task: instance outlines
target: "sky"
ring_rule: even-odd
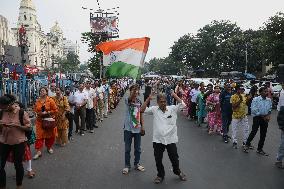
[[[146,60],[147,61],[155,57],[160,58],[168,56],[171,46],[182,36],[189,33],[196,34],[199,29],[214,20],[229,20],[238,24],[243,30],[250,29],[257,29],[263,25],[263,23],[280,11],[284,12],[284,0],[99,0],[100,8],[105,9],[111,8],[119,6],[119,33],[120,39],[124,39],[136,37],[150,37],[151,40]],[[80,38],[82,32],[90,31],[89,16],[89,10],[83,10],[81,6],[95,9],[99,8],[96,0],[33,0],[37,10],[37,18],[45,33],[49,32],[50,28],[54,25],[55,21],[58,21],[63,31],[65,37],[71,40],[80,42],[80,52],[80,60],[83,62],[88,60],[93,55],[87,52],[87,45],[81,43]],[[6,17],[9,21],[10,26],[16,26],[19,10],[20,0],[0,0],[0,14]]]

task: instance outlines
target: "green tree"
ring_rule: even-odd
[[[274,16],[270,17],[268,21],[265,24],[264,30],[266,39],[265,51],[265,55],[267,58],[267,64],[272,63],[275,70],[277,68],[279,64],[283,64],[284,62],[284,13],[280,12],[279,12]]]
[[[97,52],[96,49],[96,47],[99,43],[107,41],[107,36],[103,35],[97,35],[91,32],[84,32],[86,33],[82,33],[81,40],[84,43],[88,44],[88,52],[94,53],[94,56],[89,59],[88,62],[88,67],[95,77],[99,77],[100,73],[100,63],[102,59],[103,55],[101,52]]]

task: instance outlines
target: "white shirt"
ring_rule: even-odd
[[[96,89],[96,93],[100,100],[103,100],[104,98],[104,91],[105,93],[104,88],[102,85],[101,87],[97,87]]]
[[[176,121],[177,119],[177,112],[186,106],[183,102],[176,105],[167,106],[166,109],[165,113],[157,106],[152,106],[148,108],[146,108],[145,113],[154,115],[153,126],[153,142],[157,143],[161,143],[165,145],[178,142],[177,129]]]
[[[284,90],[283,88],[280,92],[279,101],[277,106],[277,110],[280,111],[280,107],[283,106],[284,106]]]
[[[83,100],[88,100],[88,94],[83,91],[84,92],[80,92],[79,90],[75,92],[74,95],[74,102],[76,105],[80,105],[85,101]]]
[[[96,91],[92,88],[88,89],[86,88],[82,91],[85,92],[87,94],[88,98],[87,104],[86,108],[88,109],[92,109],[94,106],[93,100],[96,96]]]
[[[192,102],[196,103],[197,97],[200,92],[198,89],[196,90],[197,89],[193,89],[190,91],[191,101]]]
[[[48,96],[51,97],[57,96],[56,95],[56,93],[51,91],[49,88],[48,92]]]

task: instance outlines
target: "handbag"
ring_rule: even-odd
[[[45,129],[52,129],[56,127],[55,120],[54,118],[43,118],[42,121],[42,128]]]
[[[215,108],[216,107],[212,104],[208,104],[207,106],[206,104],[206,110],[209,112],[213,112]]]

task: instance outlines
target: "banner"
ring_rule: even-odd
[[[108,33],[112,34],[113,33],[115,34],[119,32],[117,23],[118,19],[118,18],[114,16],[112,17],[95,17],[91,18],[90,24],[91,24],[92,33]]]

